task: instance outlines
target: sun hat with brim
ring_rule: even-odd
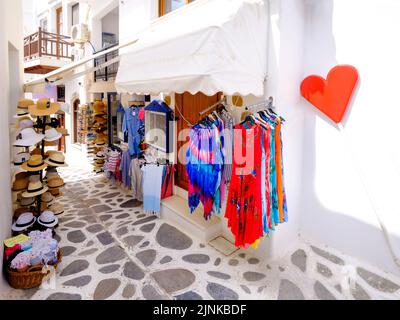
[[[58,140],[62,137],[62,133],[60,133],[54,128],[49,128],[51,129],[47,129],[45,133],[45,137],[44,140],[47,141],[54,141]]]
[[[48,181],[53,180],[51,179],[56,179],[57,177],[57,179],[61,178],[57,172],[47,172],[45,177],[47,180]]]
[[[105,106],[104,102],[100,100],[97,100],[93,102],[93,109],[94,113],[98,113],[99,112],[104,111],[105,107]]]
[[[29,147],[34,145],[40,142],[45,137],[43,134],[39,134],[32,128],[26,128],[22,130],[21,131],[17,137],[17,139],[13,144],[14,146]]]
[[[104,110],[100,110],[96,112],[96,111],[93,112],[93,116],[98,117],[96,116],[101,116],[106,115],[106,112]]]
[[[14,156],[14,160],[13,162],[15,166],[19,166],[23,164],[25,162],[29,160],[30,156],[31,155],[27,152],[20,152]]]
[[[37,148],[33,149],[30,153],[30,155],[41,155],[42,153],[41,148]]]
[[[56,203],[52,203],[54,204],[49,205],[49,207],[51,210],[56,216],[61,214],[64,213],[64,206],[62,204]]]
[[[28,108],[30,114],[34,116],[48,116],[54,114],[60,109],[60,105],[57,103],[53,102],[53,103],[48,99],[39,99],[36,104],[30,105]]]
[[[37,220],[37,222],[41,225],[46,227],[51,228],[57,225],[58,223],[58,219],[52,211],[43,211]]]
[[[25,109],[27,110],[29,106],[34,104],[34,101],[29,99],[22,99],[18,100],[17,108],[21,109]]]
[[[40,171],[44,169],[48,166],[48,164],[44,162],[43,157],[40,155],[32,155],[29,160],[21,165],[21,168],[26,171],[32,172],[33,171]]]
[[[49,179],[47,184],[50,189],[54,189],[62,187],[65,185],[64,180],[60,178],[52,178],[50,181]]]
[[[14,118],[20,118],[29,116],[31,114],[27,111],[29,110],[17,108],[16,113],[14,116]]]
[[[44,161],[49,165],[55,167],[64,167],[68,166],[65,162],[65,156],[60,152],[54,152],[49,155],[49,157]]]
[[[31,208],[24,207],[19,208],[15,209],[13,215],[13,219],[18,219],[18,217],[25,213],[32,211],[29,209]]]
[[[12,191],[22,191],[27,189],[29,184],[29,179],[27,178],[23,178],[25,179],[17,179],[13,182]]]
[[[19,131],[18,133],[22,130],[26,128],[33,127],[34,123],[33,124],[33,120],[28,117],[22,117],[24,118],[20,118],[18,123],[15,127],[20,130]]]
[[[36,221],[36,219],[31,212],[28,212],[21,214],[18,218],[16,222],[12,225],[11,229],[16,232],[25,230],[32,226]]]
[[[41,198],[42,202],[49,204],[50,203],[54,200],[54,198],[51,194],[50,192],[47,192],[43,194],[42,193]]]
[[[34,204],[36,200],[35,197],[30,197],[28,198],[22,198],[20,202],[20,205],[23,207],[28,207]]]
[[[22,197],[27,198],[36,196],[40,195],[44,193],[49,189],[48,187],[43,185],[41,181],[39,180],[40,181],[30,182],[27,191],[26,190],[23,194],[22,192]]]
[[[55,189],[50,189],[51,194],[56,198],[63,196],[63,194],[60,190],[59,188],[53,188]]]
[[[34,173],[30,175],[29,178],[29,182],[35,182],[40,181],[40,175],[38,171],[36,172],[31,172]]]
[[[96,147],[104,147],[106,144],[107,143],[103,140],[97,140],[95,144]]]
[[[96,155],[97,159],[105,159],[106,157],[105,153],[103,152],[97,152]]]

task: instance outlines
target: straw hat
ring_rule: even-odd
[[[48,116],[54,114],[60,109],[60,105],[57,103],[51,103],[50,99],[39,99],[36,104],[33,104],[28,107],[29,113],[34,116]]]
[[[17,137],[17,139],[13,144],[14,146],[29,147],[34,145],[38,143],[45,137],[43,134],[39,134],[32,128],[26,128],[22,130],[21,131]]]
[[[28,190],[26,192],[22,193],[22,197],[27,198],[28,198],[40,195],[48,191],[48,187],[43,185],[41,181],[33,181],[35,182],[30,182],[28,186]]]
[[[41,155],[32,155],[29,160],[21,165],[21,168],[26,171],[32,172],[33,171],[39,171],[44,169],[47,167],[47,163],[45,163]]]
[[[60,187],[64,186],[65,183],[64,182],[62,178],[53,178],[47,181],[49,182],[47,184],[50,189],[60,188]]]
[[[105,111],[105,104],[100,100],[96,100],[93,104],[93,115],[105,114],[104,109]]]
[[[32,172],[34,173],[30,175],[29,178],[29,182],[35,182],[40,181],[40,175],[38,171],[34,172]]]
[[[30,208],[23,207],[15,209],[13,215],[13,219],[18,219],[18,217],[25,213],[29,212],[30,210]]]
[[[18,124],[15,125],[15,128],[20,129],[18,133],[22,130],[26,128],[33,127],[34,123],[32,119],[29,117],[21,117],[23,118],[19,118]]]
[[[58,219],[52,211],[43,211],[37,220],[37,222],[41,225],[46,227],[51,228],[57,225],[58,223]]]
[[[41,155],[42,153],[41,148],[37,148],[33,149],[30,153],[30,155]]]
[[[11,229],[16,232],[25,230],[32,226],[35,223],[36,219],[31,212],[27,212],[20,215],[15,223],[13,224]]]
[[[50,189],[50,193],[56,198],[57,198],[63,195],[63,194],[60,190],[59,188],[53,188],[55,189]]]
[[[51,204],[51,209],[54,213],[56,215],[62,215],[60,214],[64,213],[64,209],[63,205],[59,204],[60,203],[56,203],[52,205]]]
[[[96,159],[101,159],[101,160],[106,158],[106,156],[104,152],[100,151],[101,152],[97,152],[96,155]]]
[[[34,104],[34,101],[29,99],[20,99],[17,104],[17,108],[22,109],[26,109],[27,111],[29,106]]]
[[[45,135],[44,141],[54,141],[58,140],[62,137],[62,133],[58,132],[55,128],[50,128],[46,130]]]
[[[95,144],[96,147],[101,147],[99,148],[106,146],[106,144],[105,140],[101,139],[96,139]]]
[[[28,177],[16,177],[15,181],[13,182],[12,191],[20,191],[28,189],[29,181]]]
[[[95,122],[93,126],[94,127],[98,127],[103,124],[107,122],[107,119],[103,116],[99,117],[101,116],[95,117],[95,121],[94,119]]]
[[[67,165],[65,162],[65,157],[62,152],[54,152],[49,155],[49,157],[44,161],[49,165],[55,167],[66,167]]]
[[[42,193],[41,198],[42,202],[49,204],[54,200],[54,198],[51,194],[50,192],[47,192],[43,194]]]
[[[20,118],[29,116],[29,114],[28,110],[24,109],[17,108],[16,110],[16,114],[12,117],[16,118]]]
[[[36,200],[35,197],[28,197],[26,198],[22,198],[20,202],[20,205],[23,207],[28,207],[34,204]]]
[[[30,154],[26,152],[20,152],[14,156],[14,160],[13,162],[15,166],[19,166],[23,164],[25,162],[30,158]]]

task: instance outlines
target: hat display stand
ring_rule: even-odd
[[[18,166],[18,170],[28,171],[29,185],[25,194],[25,198],[31,191],[34,202],[29,204],[26,208],[26,213],[23,212],[24,208],[21,204],[21,199],[17,200],[18,207],[13,209],[13,217],[15,221],[12,226],[13,236],[20,235],[26,236],[30,231],[35,230],[39,231],[46,229],[52,229],[52,240],[55,235],[54,228],[58,226],[50,223],[48,228],[38,225],[37,219],[48,210],[48,204],[42,200],[42,196],[48,189],[47,182],[44,176],[44,169],[52,166],[44,161],[45,157],[50,153],[45,154],[46,141],[44,137],[39,142],[35,141],[36,144],[30,146],[14,144],[14,146],[23,150],[31,155],[29,161]],[[7,264],[6,269],[8,282],[13,288],[22,289],[26,289],[40,286],[45,276],[50,272],[48,267],[44,273],[45,267],[43,262],[38,265],[28,267],[26,269],[11,269],[10,261],[3,260]],[[59,125],[58,120],[50,117],[47,107],[54,114],[58,104],[48,102],[47,105],[42,102],[40,109],[38,100],[37,106],[43,114],[35,114],[34,118],[35,122],[33,128],[37,134],[46,136],[46,127],[53,131],[48,140],[56,140],[57,135],[54,131]],[[57,253],[54,262],[55,269],[61,261],[62,253],[57,246]],[[24,223],[23,219],[30,218],[25,215],[28,214],[33,215],[36,222],[28,225],[29,221]],[[29,112],[40,113],[33,105],[29,107]],[[40,155],[43,160],[44,164],[37,163]],[[24,199],[24,192],[19,191],[20,197]],[[51,219],[51,212],[47,214],[47,220]],[[62,161],[65,157],[61,153]],[[34,152],[29,152],[34,149],[32,147],[36,148]],[[54,167],[62,166],[57,164]],[[38,188],[37,184],[43,188]],[[58,196],[62,196],[61,191]],[[36,174],[37,178],[32,177]],[[16,138],[21,140],[21,137]]]
[[[87,145],[88,155],[89,159],[93,160],[93,171],[96,173],[100,173],[104,172],[103,166],[96,156],[97,153],[106,149],[108,144],[108,117],[106,105],[102,101],[98,100],[91,103],[92,113],[93,114],[92,119],[91,129],[88,135]]]

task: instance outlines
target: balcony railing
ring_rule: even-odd
[[[58,59],[66,59],[73,60],[72,51],[73,44],[67,41],[71,37],[56,34],[44,31],[39,27],[39,31],[31,35],[24,38],[24,57],[26,61],[38,58],[45,56],[55,57]]]
[[[94,72],[94,80],[95,82],[100,80],[105,81],[107,81],[116,77],[118,71],[119,63],[120,62],[116,62],[103,68],[99,69]],[[108,61],[110,61],[118,56],[118,50],[111,52],[100,57],[94,60],[94,67],[97,67],[107,62]],[[118,43],[117,43],[113,45],[103,49],[103,50],[96,52],[97,53],[107,50],[118,45]]]

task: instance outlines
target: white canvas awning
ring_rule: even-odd
[[[267,61],[267,10],[262,0],[196,0],[196,1],[161,18],[152,23],[150,27],[137,36],[138,41],[121,54],[120,65],[115,84],[118,92],[136,94],[153,94],[174,92],[181,93],[187,91],[193,94],[200,91],[209,96],[221,92],[230,95],[235,94],[260,96],[264,94],[264,82],[266,77]]]

